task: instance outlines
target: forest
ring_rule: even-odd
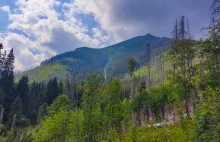
[[[172,39],[166,48],[157,52],[157,56],[153,57],[155,50],[151,50],[151,43],[147,44],[145,49],[146,57],[144,63],[146,72],[140,76],[138,75],[137,63],[134,57],[128,56],[126,62],[128,75],[123,78],[115,76],[107,78],[95,69],[91,69],[90,73],[85,79],[81,80],[66,79],[60,80],[55,77],[47,81],[37,82],[38,81],[29,82],[29,77],[25,75],[15,82],[14,65],[15,58],[12,48],[8,54],[4,49],[4,45],[0,43],[0,106],[1,110],[0,117],[0,142],[122,142],[216,142],[220,141],[220,47],[220,24],[219,20],[220,10],[220,0],[215,0],[212,5],[210,11],[210,26],[201,28],[207,35],[203,38],[196,41],[190,33],[188,18],[183,15],[174,22],[172,33]],[[42,63],[46,65],[49,61]]]

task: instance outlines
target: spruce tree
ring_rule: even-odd
[[[129,57],[128,58],[128,65],[130,77],[131,77],[134,75],[134,70],[137,63],[136,62],[134,59],[135,58]],[[134,95],[134,82],[132,78],[131,78],[130,83],[130,95],[129,93],[130,100]]]
[[[59,92],[57,79],[56,76],[53,80],[53,87],[54,99],[59,95]]]
[[[60,81],[58,87],[58,94],[60,95],[64,93],[64,86],[62,81]]]
[[[135,60],[133,59],[135,58],[129,57],[128,58],[128,65],[130,77],[134,76],[133,75],[136,64]]]
[[[10,108],[10,112],[8,117],[9,117],[8,123],[8,127],[11,127],[13,121],[14,115],[16,115],[16,119],[15,124],[17,126],[21,126],[22,124],[22,115],[23,107],[22,102],[19,96],[17,96],[15,100],[13,102]]]
[[[48,81],[50,82],[47,83],[47,87],[45,100],[48,105],[50,105],[52,103],[53,99],[53,80],[52,79]]]
[[[33,125],[34,124],[37,122],[37,113],[40,106],[44,103],[45,99],[45,86],[43,82],[40,83],[34,82],[31,84],[30,84],[28,96],[28,106],[27,110],[28,114],[28,117]]]
[[[13,49],[11,49],[11,50],[4,62],[3,66],[2,79],[3,90],[5,94],[9,95],[13,89],[14,85],[14,71],[13,73],[14,67],[14,58]]]
[[[5,117],[6,116],[9,114],[9,110],[10,106],[15,98],[14,87],[14,71],[13,73],[14,67],[14,58],[13,49],[11,49],[9,53],[5,59],[3,65],[3,70],[1,75],[1,79],[0,84],[1,82],[2,91],[4,95],[4,102],[3,106],[5,110],[4,117],[4,122],[5,122],[7,117]]]
[[[23,76],[19,81],[18,83],[16,92],[20,97],[23,104],[23,113],[26,117],[28,113],[28,100],[29,102],[28,98],[29,88],[28,82],[29,80],[27,76]]]
[[[49,82],[47,84],[46,99],[47,100],[45,100],[48,105],[52,104],[52,103],[59,94],[58,83],[56,78],[49,80]]]

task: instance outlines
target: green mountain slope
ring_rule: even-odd
[[[152,53],[163,47],[167,46],[170,40],[169,38],[162,38],[156,37],[150,34],[143,36],[139,36],[122,42],[108,47],[96,49],[92,48],[85,47],[77,48],[76,50],[64,53],[53,57],[41,63],[39,67],[29,70],[17,75],[16,78],[17,79],[21,78],[24,74],[29,76],[30,81],[40,81],[47,80],[51,78],[56,77],[60,80],[66,79],[68,77],[77,80],[82,80],[86,78],[87,74],[93,69],[102,73],[107,77],[112,76],[117,76],[122,77],[128,72],[127,61],[128,56],[132,56],[138,63],[137,68],[143,66],[146,60],[146,44],[151,43]]]

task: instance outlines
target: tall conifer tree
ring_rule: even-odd
[[[17,90],[16,91],[18,92],[16,92],[20,97],[22,101],[23,105],[23,114],[27,116],[28,112],[27,113],[28,109],[28,99],[29,87],[28,82],[29,80],[27,76],[23,76],[19,81],[17,86]]]

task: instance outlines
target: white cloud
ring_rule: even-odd
[[[146,0],[148,1],[140,0],[74,0],[72,3],[75,10],[76,8],[79,13],[89,14],[94,16],[95,20],[99,23],[102,30],[106,31],[108,36],[112,38],[116,41],[121,41],[135,36],[142,35],[149,33],[153,34],[157,36],[169,36],[175,19],[183,15],[189,18],[192,33],[198,34],[197,33],[202,26],[207,26],[208,22],[208,11],[212,1],[202,0],[193,0],[195,1],[187,0],[184,1],[180,0],[169,0],[165,1],[159,0]]]
[[[45,47],[41,46],[39,42],[34,42],[30,40],[30,39],[18,34],[14,33],[7,33],[3,39],[3,44],[6,50],[10,50],[10,48],[12,48],[14,49],[15,59],[15,66],[16,70],[21,70],[33,67],[34,66],[39,65],[40,62],[38,61],[42,61],[46,59],[47,59],[48,56],[53,56],[56,54],[53,51]],[[36,50],[40,53],[35,55],[30,51],[30,50],[32,49]]]
[[[134,21],[136,22],[135,27],[133,24],[135,23],[131,21],[128,23],[124,23],[124,21],[119,19],[115,19],[115,10],[119,10],[114,6],[118,5],[125,4],[127,3],[123,0],[122,1],[110,0],[101,1],[97,0],[76,0],[73,2],[75,7],[79,13],[90,14],[94,16],[96,21],[100,24],[102,30],[106,31],[108,36],[112,38],[112,40],[117,41],[115,42],[120,41],[130,37],[135,36],[136,33],[140,34],[140,31],[142,30],[143,31],[141,24],[137,24],[138,22],[139,21]],[[140,30],[137,33],[137,30],[138,28],[142,29]],[[99,34],[101,33],[97,33],[95,34]]]
[[[12,11],[15,11],[11,13],[9,7],[7,6],[0,8],[5,11],[9,11],[9,17],[10,23],[8,27],[9,32],[3,38],[3,43],[6,48],[14,48],[15,55],[16,59],[15,64],[17,70],[23,69],[27,69],[33,66],[37,65],[42,61],[56,54],[62,53],[68,51],[73,50],[78,47],[82,46],[97,47],[101,46],[100,41],[96,38],[91,37],[87,34],[88,30],[86,26],[83,24],[79,18],[75,18],[77,13],[71,6],[72,5],[64,4],[56,0],[19,0],[16,2],[17,8]],[[11,30],[18,30],[20,34],[11,32]],[[56,10],[57,8],[62,8],[61,13]],[[30,51],[38,51],[36,55]]]
[[[97,28],[92,28],[93,35],[95,38],[102,39],[104,35],[103,34],[101,30]]]
[[[0,7],[0,9],[8,13],[9,15],[11,13],[10,8],[7,4],[6,6]]]

